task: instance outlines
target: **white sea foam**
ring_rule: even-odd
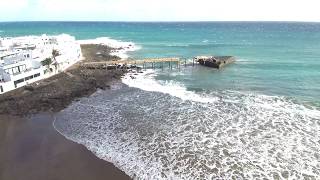
[[[84,40],[79,40],[77,41],[81,44],[99,44],[108,46],[117,49],[112,52],[109,54],[117,56],[123,59],[127,59],[129,57],[127,53],[133,51],[135,51],[141,49],[141,47],[132,42],[125,42],[109,38],[110,37],[100,37],[100,38]]]
[[[68,138],[84,145],[100,158],[113,163],[134,179],[293,179],[320,179],[320,111],[315,108],[306,107],[283,97],[271,96],[234,91],[213,91],[206,95],[189,91],[182,85],[173,81],[162,81],[156,80],[156,70],[147,70],[142,73],[128,73],[122,80],[127,86],[120,86],[107,92],[100,91],[89,98],[82,99],[60,113],[54,123],[56,129]]]
[[[83,144],[100,158],[111,162],[135,179],[234,179],[270,179],[274,178],[293,179],[320,179],[320,126],[319,122],[320,116],[319,110],[307,108],[284,98],[229,91],[209,94],[214,98],[219,94],[224,98],[214,103],[204,103],[185,101],[166,94],[132,88],[122,88],[109,92],[101,92],[93,97],[81,100],[65,110],[58,116],[55,125],[59,131],[73,141]]]
[[[169,81],[159,81],[155,80],[156,74],[155,70],[147,69],[149,70],[144,71],[144,73],[129,73],[125,76],[122,78],[122,82],[130,87],[138,88],[146,91],[159,92],[167,94],[169,94],[172,96],[177,97],[183,100],[188,100],[197,102],[208,103],[212,103],[218,100],[218,98],[206,97],[187,90],[187,88],[183,86],[183,85],[171,80]]]

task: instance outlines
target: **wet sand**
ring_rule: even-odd
[[[112,164],[98,158],[83,146],[70,141],[66,139],[55,130],[52,125],[52,116],[49,114],[41,114],[30,118],[24,118],[9,116],[0,116],[0,180],[7,180],[69,180],[73,179],[82,180],[104,180],[108,179],[112,180],[123,179],[130,179],[127,175],[118,169]]]

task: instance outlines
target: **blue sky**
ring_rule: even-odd
[[[320,12],[318,9],[320,6],[319,0],[226,0],[0,0],[0,21],[40,21],[61,20],[84,21],[315,21],[320,22]]]

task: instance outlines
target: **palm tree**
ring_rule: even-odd
[[[47,67],[47,71],[51,70],[50,69],[50,65],[52,64],[52,59],[50,58],[46,58],[45,60],[41,61],[42,66],[46,66]]]
[[[53,64],[55,66],[55,70],[57,70],[58,64],[56,60],[56,57],[60,55],[59,51],[55,49],[53,49],[52,52],[52,57],[54,61]]]

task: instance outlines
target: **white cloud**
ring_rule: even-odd
[[[203,20],[211,21],[220,20],[274,20],[301,21],[320,21],[320,11],[317,10],[320,4],[317,0],[239,0],[28,0],[12,0],[8,1],[4,0],[0,0],[0,5],[5,7],[11,10],[28,7],[24,16],[19,18],[29,18],[29,20],[116,20],[156,21],[160,20],[167,21],[192,20],[190,21]],[[2,11],[0,18],[4,15]]]

